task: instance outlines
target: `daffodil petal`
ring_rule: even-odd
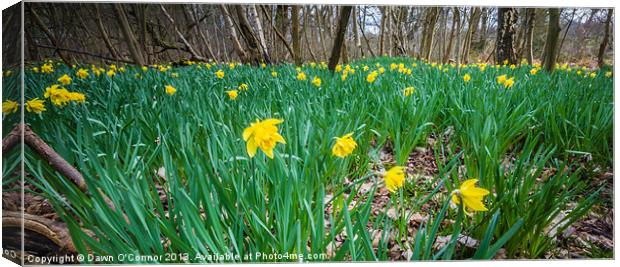
[[[253,158],[255,155],[257,151],[257,147],[258,148],[256,143],[253,138],[247,141],[246,147],[247,151],[250,158]]]

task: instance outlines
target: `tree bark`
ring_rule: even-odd
[[[286,39],[283,35],[273,23],[271,25],[274,31],[278,37],[283,43],[291,56],[291,58],[295,58],[294,52],[290,45],[289,44]],[[269,20],[269,21],[273,21],[265,8],[261,6],[262,10],[265,15]]]
[[[515,8],[498,8],[498,25],[496,43],[495,51],[496,55],[496,61],[499,65],[507,61],[508,64],[516,64],[516,54],[514,46],[515,30],[515,26],[517,19],[517,12]]]
[[[381,25],[379,45],[379,56],[383,56],[384,55],[385,43],[386,27],[387,21],[389,18],[389,7],[385,6],[381,7],[381,11],[382,15],[381,20]]]
[[[328,67],[329,70],[334,71],[336,66],[338,63],[342,48],[346,31],[347,31],[348,22],[351,14],[352,6],[342,6],[340,12],[336,34],[334,43],[329,60]]]
[[[256,35],[253,31],[247,18],[244,6],[242,5],[238,5],[233,8],[235,9],[238,21],[238,25],[242,36],[248,48],[250,56],[249,60],[253,64],[258,65],[262,63],[271,63],[269,55],[261,52],[259,41]]]
[[[457,24],[460,19],[458,15],[459,15],[458,7],[454,7],[452,16],[453,18],[448,42],[444,56],[442,60],[442,64],[448,62],[452,52],[452,48],[455,35],[455,31]]]
[[[136,64],[141,65],[145,65],[146,63],[142,53],[138,47],[137,40],[131,28],[122,4],[116,3],[114,6],[122,32],[126,40],[126,43],[129,49],[130,53]]]
[[[94,4],[95,12],[95,17],[96,23],[106,46],[112,57],[116,59],[120,59],[119,53],[116,50],[111,42],[111,41],[102,21],[100,11],[99,4]]]
[[[233,48],[241,61],[244,62],[248,62],[248,57],[244,50],[243,49],[237,35],[234,23],[232,20],[232,18],[225,5],[221,4],[220,5],[220,9],[225,20],[230,34],[231,40],[233,44]]]
[[[252,16],[253,16],[253,20],[255,25],[256,31],[263,56],[269,59],[269,62],[271,62],[271,58],[269,54],[266,42],[264,33],[260,19],[259,15],[256,8],[256,5],[249,5],[249,11]]]
[[[603,68],[604,64],[604,55],[609,41],[610,31],[610,26],[613,13],[613,9],[608,9],[607,11],[607,15],[605,25],[605,31],[604,36],[599,48],[597,59],[597,61],[599,69]]]
[[[555,68],[555,64],[557,56],[558,39],[560,31],[560,9],[554,8],[548,8],[549,15],[549,19],[547,35],[546,40],[545,50],[543,62],[543,66],[547,71],[552,72]]]
[[[43,22],[40,17],[31,5],[27,5],[31,8],[29,10],[32,15],[32,18],[37,25],[44,33],[50,41],[51,43],[57,50],[56,50],[59,56],[63,61],[66,65],[71,65],[71,61],[70,60],[64,53],[59,50],[58,49],[62,47],[59,41],[56,37]]]
[[[437,22],[439,7],[433,7],[429,9],[429,10],[425,18],[421,48],[421,57],[426,60],[430,60],[432,55],[432,51],[434,40],[435,31],[435,27]]]
[[[294,63],[299,66],[302,65],[301,48],[301,38],[299,30],[299,5],[293,5],[291,11],[291,25],[292,25],[291,29],[292,45],[294,53]]]
[[[193,46],[191,45],[184,35],[179,29],[176,24],[175,21],[165,8],[164,5],[160,4],[160,7],[162,11],[172,25],[173,29],[176,33],[178,37],[182,42],[186,48],[187,50],[191,55],[193,60],[205,61],[205,58],[197,53]]]
[[[472,40],[474,36],[476,33],[479,22],[480,16],[480,8],[476,7],[473,7],[469,21],[468,30],[466,34],[463,46],[463,53],[462,51],[463,58],[462,62],[466,65],[469,61],[469,57]]]
[[[535,19],[535,9],[531,8],[527,8],[526,11],[526,22],[524,50],[524,56],[527,61],[529,65],[533,64],[533,38]]]

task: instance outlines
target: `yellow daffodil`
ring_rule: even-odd
[[[413,86],[409,87],[408,87],[404,89],[404,94],[406,97],[409,96],[415,92],[415,90]]]
[[[71,84],[72,78],[70,77],[66,74],[65,74],[59,78],[58,79],[57,81],[63,84],[63,85],[67,85]]]
[[[306,76],[304,72],[299,72],[297,76],[296,75],[296,79],[301,81],[306,80]]]
[[[18,103],[14,101],[10,100],[7,100],[2,103],[2,112],[7,114],[11,114],[12,113],[17,112],[18,108]]]
[[[285,140],[278,132],[277,124],[283,123],[283,120],[275,119],[267,119],[260,121],[257,119],[255,123],[251,123],[243,132],[243,138],[246,142],[246,149],[250,158],[254,157],[258,148],[260,148],[269,158],[273,159],[274,155],[273,150],[278,142],[284,144],[286,144]]]
[[[174,95],[176,93],[177,89],[174,87],[170,85],[166,85],[165,88],[165,92],[169,95]]]
[[[238,89],[242,91],[246,91],[250,88],[249,87],[247,84],[243,83],[239,85],[238,88]]]
[[[498,81],[496,82],[500,84],[504,84],[504,83],[507,79],[506,75],[500,75],[502,76],[498,76],[496,80]]]
[[[238,91],[236,90],[228,90],[230,91],[226,91],[226,92],[231,100],[235,100],[236,99],[238,95]]]
[[[54,64],[48,63],[47,63],[41,66],[41,72],[46,73],[50,73],[54,72],[53,65]]]
[[[532,75],[536,75],[539,69],[538,68],[534,68],[530,70],[530,74]]]
[[[219,70],[215,72],[216,77],[220,79],[224,78],[225,73],[223,72],[225,71]]]
[[[379,73],[382,74],[385,72],[385,68],[381,67],[379,69]]]
[[[112,77],[116,74],[114,70],[111,69],[106,73],[108,77]]]
[[[605,73],[605,77],[610,78],[608,77],[612,77],[613,73],[610,71],[609,71]]]
[[[369,83],[373,83],[376,79],[377,75],[378,77],[378,73],[377,71],[373,71],[369,74],[368,74],[367,78],[367,82]]]
[[[336,138],[336,142],[332,148],[332,155],[342,158],[343,158],[352,153],[353,150],[357,147],[357,143],[354,141],[352,137],[353,133],[349,133],[341,137],[334,137]]]
[[[505,80],[503,84],[504,84],[505,88],[509,88],[513,86],[514,84],[514,77],[512,77],[510,78],[506,80]]]
[[[265,63],[261,63],[261,68],[264,69],[266,68],[266,64]]]
[[[276,76],[277,78],[278,74],[276,71],[272,71],[271,74],[271,76],[275,78]]]
[[[145,72],[148,70],[148,67],[146,66],[142,66],[141,69],[144,73]]]
[[[88,70],[81,68],[76,72],[76,76],[81,79],[84,79],[88,77],[89,75],[89,74]]]
[[[597,75],[597,73],[593,72],[592,71],[589,75],[590,78],[595,78]]]
[[[58,107],[62,107],[67,104],[70,100],[69,94],[71,93],[66,89],[59,86],[61,85],[59,85],[55,84],[51,86],[46,88],[44,95],[45,98],[49,98],[52,103],[56,106]]]
[[[74,101],[78,103],[84,103],[86,98],[84,94],[83,93],[75,92],[70,92],[69,95],[69,100]]]
[[[387,188],[390,192],[394,192],[398,189],[403,186],[405,180],[405,176],[404,167],[400,166],[394,166],[384,174],[384,178],[385,184]]]
[[[478,179],[470,179],[463,182],[460,187],[452,192],[452,202],[457,205],[460,205],[462,200],[464,209],[468,209],[472,211],[487,211],[487,209],[484,205],[483,200],[484,196],[488,195],[489,191],[485,189],[477,187],[476,186]]]
[[[44,102],[44,100],[41,100],[37,98],[33,98],[35,99],[28,100],[26,103],[26,108],[28,112],[39,114],[46,110]]]
[[[471,80],[471,76],[469,74],[465,74],[463,77],[463,81],[466,83],[470,81]]]
[[[315,76],[312,81],[312,84],[317,87],[320,87],[321,85],[321,79],[319,77]]]

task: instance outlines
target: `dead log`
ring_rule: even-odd
[[[3,210],[2,215],[3,248],[18,251],[22,250],[21,242],[24,241],[24,252],[30,254],[41,256],[50,256],[57,255],[59,256],[76,253],[76,249],[72,241],[68,228],[65,223],[55,221],[39,216],[13,211],[9,211]]]

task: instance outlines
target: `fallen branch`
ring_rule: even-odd
[[[5,155],[9,152],[21,141],[19,137],[23,135],[24,144],[28,145],[29,147],[45,160],[47,161],[49,165],[61,174],[72,181],[83,191],[87,191],[87,186],[81,173],[79,172],[48,145],[26,125],[22,124],[18,124],[3,140],[3,154]]]

